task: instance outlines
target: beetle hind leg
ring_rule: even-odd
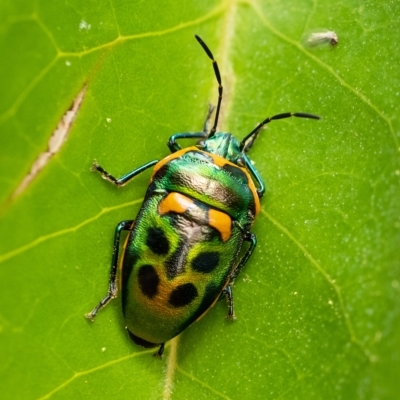
[[[154,352],[154,356],[160,359],[162,359],[162,356],[164,351],[165,343],[162,343],[159,348],[159,349],[155,354]]]
[[[114,242],[111,268],[109,282],[109,286],[107,295],[103,298],[93,310],[85,315],[86,318],[93,320],[97,314],[99,310],[103,308],[113,299],[117,297],[118,288],[117,283],[118,254],[119,250],[120,236],[122,230],[130,230],[134,222],[133,220],[127,220],[119,223],[115,230]]]
[[[236,318],[234,311],[233,292],[230,284],[226,286],[222,292],[221,295],[225,295],[228,305],[228,313],[226,318],[233,321],[237,319]]]

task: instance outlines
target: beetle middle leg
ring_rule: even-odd
[[[119,223],[115,230],[113,251],[109,283],[108,293],[90,313],[85,314],[85,318],[93,319],[101,308],[105,307],[111,300],[117,296],[118,289],[116,284],[118,264],[118,256],[120,239],[120,235],[123,230],[131,231],[134,221],[135,220],[127,220]],[[127,183],[140,173],[153,166],[158,163],[158,160],[153,160],[139,167],[117,179],[105,170],[95,161],[93,162],[92,170],[98,171],[102,176],[105,179],[119,187]]]
[[[116,228],[115,231],[113,250],[111,268],[109,282],[109,286],[107,295],[103,298],[93,310],[84,316],[89,319],[93,319],[97,315],[98,311],[104,307],[113,299],[117,297],[118,288],[117,285],[118,254],[119,251],[120,235],[123,230],[131,231],[134,221],[135,220],[127,220],[119,223]]]

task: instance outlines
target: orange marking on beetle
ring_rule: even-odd
[[[197,146],[192,146],[187,148],[182,149],[166,157],[157,163],[154,168],[151,178],[151,182],[155,174],[166,164],[172,160],[176,159],[180,157],[189,152],[194,151],[198,152],[203,153],[212,158],[215,165],[220,166],[221,168],[228,164],[241,169],[248,179],[248,184],[250,189],[253,194],[254,199],[255,203],[255,218],[260,211],[260,203],[256,188],[253,180],[250,174],[247,169],[231,162],[220,156],[200,150]]]
[[[161,216],[169,212],[175,212],[181,214],[185,212],[190,208],[193,207],[194,203],[191,199],[177,192],[172,192],[165,197],[159,204],[158,210]]]
[[[255,203],[255,218],[257,215],[260,211],[260,203],[256,188],[253,180],[250,174],[246,168],[245,167],[241,167],[236,164],[233,163],[220,156],[211,153],[205,152],[203,152],[213,159],[215,165],[220,166],[221,168],[225,166],[226,165],[230,165],[243,171],[243,173],[247,176],[248,180],[248,185],[253,195]],[[198,149],[197,149],[197,151],[202,151]]]
[[[231,229],[232,223],[231,219],[229,215],[223,212],[213,209],[209,209],[209,225],[216,229],[220,232],[223,243],[230,239],[232,233]]]

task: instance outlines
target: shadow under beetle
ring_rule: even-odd
[[[118,294],[117,277],[120,235],[123,230],[129,231],[121,261],[120,284],[122,295],[122,310],[129,335],[136,344],[146,347],[160,346],[156,355],[162,357],[165,342],[175,337],[200,317],[224,295],[228,301],[228,318],[234,319],[232,284],[254,251],[257,241],[250,229],[260,209],[259,199],[264,195],[265,187],[262,179],[246,154],[263,126],[274,120],[292,117],[319,119],[316,115],[304,113],[284,113],[269,117],[259,124],[240,142],[230,133],[216,132],[223,91],[219,69],[210,50],[200,37],[196,35],[197,40],[211,60],[218,83],[218,99],[213,127],[208,131],[209,120],[214,108],[209,109],[203,131],[192,133],[178,133],[171,136],[167,144],[172,154],[161,160],[153,160],[117,179],[111,175],[95,162],[92,169],[98,171],[103,178],[118,186],[122,186],[150,167],[154,167],[150,182],[141,207],[136,219],[122,221],[116,226],[108,293],[86,317],[91,319]],[[179,139],[201,139],[196,145],[182,149],[178,143]],[[249,244],[240,258],[243,242]]]

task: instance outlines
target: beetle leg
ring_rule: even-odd
[[[229,278],[229,284],[231,284],[239,274],[249,259],[253,252],[257,244],[257,240],[256,235],[250,232],[246,232],[244,238],[244,240],[250,242],[250,245],[246,252],[236,267],[232,272]]]
[[[257,193],[259,198],[262,198],[265,192],[265,185],[261,177],[255,168],[246,154],[243,154],[246,166],[255,179],[258,185],[257,189],[256,187]]]
[[[124,175],[118,179],[113,176],[106,171],[94,160],[91,170],[99,171],[103,178],[114,184],[119,187],[124,185],[136,176],[142,172],[158,163],[159,160],[153,160]]]
[[[165,343],[162,343],[160,346],[159,350],[155,353],[154,352],[154,356],[160,358],[161,360],[164,351]]]
[[[250,242],[250,245],[246,252],[238,264],[229,277],[229,282],[227,286],[223,290],[219,298],[220,301],[225,294],[228,304],[228,313],[227,318],[232,320],[236,319],[234,311],[233,292],[232,285],[235,279],[241,271],[249,259],[253,252],[257,244],[257,240],[255,235],[249,231],[244,234],[244,240]]]
[[[228,284],[223,290],[221,294],[225,296],[227,300],[228,304],[228,314],[226,318],[231,320],[235,320],[236,318],[234,313],[234,309],[233,294],[232,288],[230,284]]]
[[[118,288],[116,283],[117,279],[118,257],[120,238],[121,231],[126,230],[131,230],[134,220],[127,220],[119,223],[116,228],[115,232],[114,241],[111,270],[110,273],[108,293],[107,294],[90,313],[85,314],[85,317],[89,319],[93,319],[97,314],[100,309],[104,307],[113,299],[117,297]]]
[[[209,134],[209,124],[211,116],[215,108],[214,106],[210,104],[209,107],[204,124],[203,131],[199,132],[189,133],[191,132],[181,133],[175,134],[170,137],[168,142],[168,146],[172,153],[173,153],[181,149],[181,146],[175,140],[182,139],[196,139],[207,138]]]
[[[172,153],[182,149],[180,145],[176,142],[176,140],[181,139],[198,139],[205,138],[208,136],[203,133],[205,132],[196,132],[192,133],[190,132],[186,132],[184,133],[180,133],[172,135],[169,139],[167,144]]]

